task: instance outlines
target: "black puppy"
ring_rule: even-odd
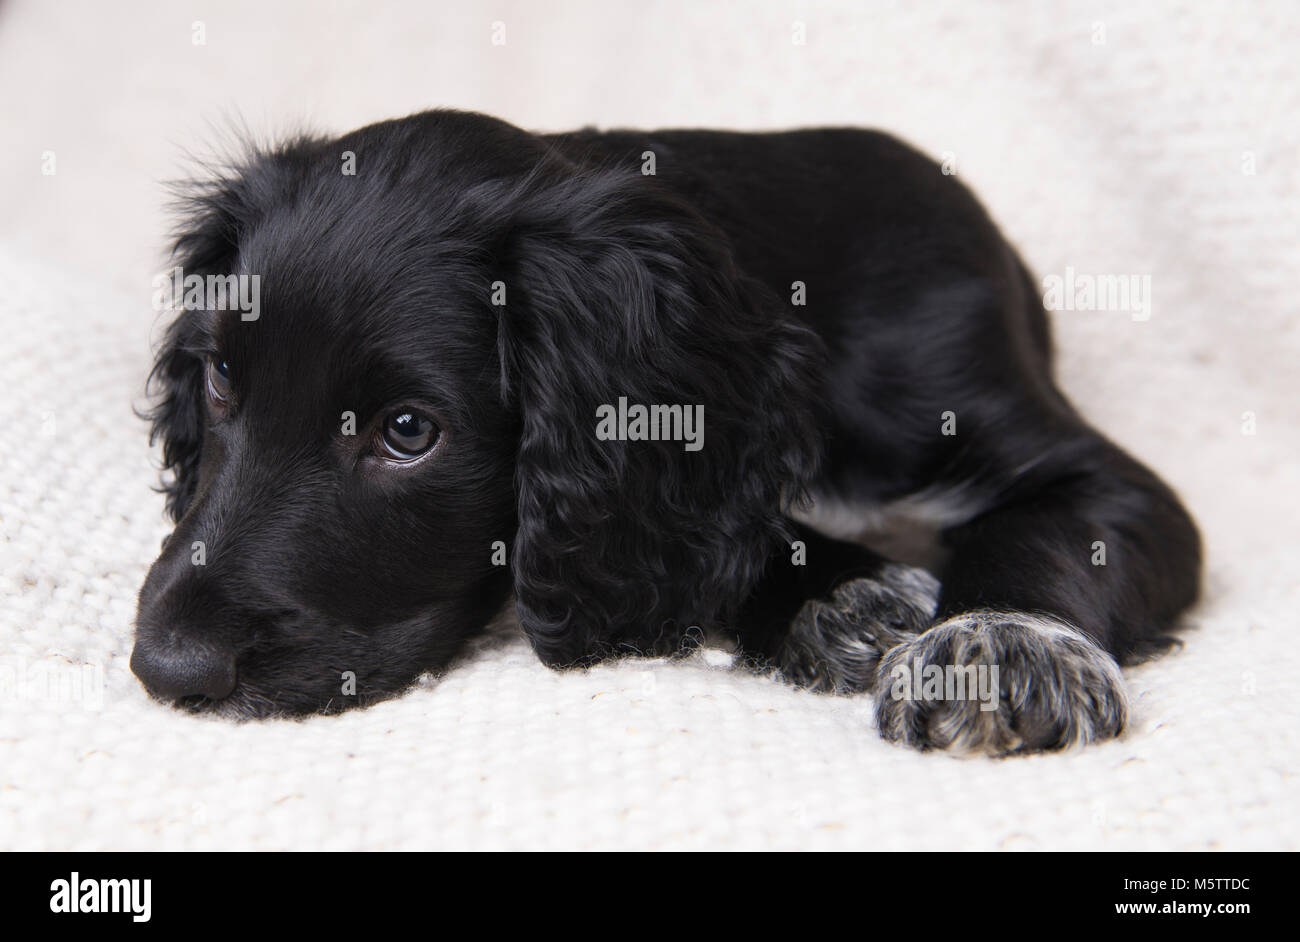
[[[1036,284],[969,191],[921,155],[883,134],[842,128],[763,134],[692,131],[532,134],[484,115],[437,110],[365,128],[336,140],[295,139],[191,190],[175,250],[181,270],[197,284],[255,288],[252,308],[210,291],[187,295],[158,355],[153,432],[164,444],[169,509],[178,525],[142,588],[132,669],[156,696],[238,716],[333,711],[391,695],[449,660],[510,598],[540,659],[558,668],[614,656],[678,654],[703,630],[729,634],[745,656],[797,683],[843,693],[876,689],[879,730],[891,740],[1002,753],[1054,748],[1119,734],[1127,715],[1118,663],[1163,649],[1175,618],[1198,594],[1200,538],[1176,497],[1152,473],[1087,426],[1052,383],[1048,326]],[[833,512],[856,532],[879,520],[922,515],[941,532],[946,558],[936,577],[807,527]]]

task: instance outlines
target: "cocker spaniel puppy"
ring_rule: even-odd
[[[970,192],[920,154],[884,134],[844,128],[756,134],[709,131],[530,133],[484,115],[442,110],[373,125],[337,139],[302,139],[262,152],[190,190],[176,246],[172,322],[154,365],[153,435],[163,443],[168,508],[177,524],[141,591],[132,669],[156,697],[238,717],[329,712],[391,696],[449,659],[511,600],[540,660],[558,669],[623,655],[675,655],[709,632],[729,637],[745,659],[800,685],[842,693],[874,691],[880,733],[893,741],[1001,754],[1057,748],[1120,734],[1128,712],[1119,663],[1166,648],[1176,618],[1197,596],[1201,551],[1195,526],[1168,486],[1085,423],[1053,384],[1047,319],[1036,283]],[[943,554],[930,573],[831,536],[921,516],[940,533]]]

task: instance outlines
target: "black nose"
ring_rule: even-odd
[[[151,693],[160,698],[173,700],[188,696],[199,695],[216,700],[225,698],[233,691],[236,681],[236,661],[233,653],[211,649],[193,644],[181,644],[164,648],[136,643],[130,662],[131,669]]]

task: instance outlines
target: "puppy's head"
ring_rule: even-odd
[[[688,627],[728,618],[786,535],[783,508],[804,487],[817,462],[808,384],[818,354],[810,334],[790,321],[774,296],[738,275],[722,236],[632,166],[579,170],[530,134],[480,115],[435,112],[364,129],[337,141],[301,141],[264,153],[192,193],[176,248],[180,308],[156,359],[153,433],[163,443],[168,507],[177,524],[141,590],[132,668],[158,697],[240,716],[339,710],[396,693],[426,670],[439,668],[514,595],[521,621],[541,659],[559,667],[621,652],[662,653],[676,649]],[[693,439],[607,434],[619,402],[680,407],[704,418]]]

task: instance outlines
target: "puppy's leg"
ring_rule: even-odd
[[[1134,659],[1172,643],[1165,633],[1176,616],[1196,599],[1201,552],[1195,527],[1175,497],[1152,473],[1105,441],[1091,434],[1051,476],[1030,475],[1015,483],[1004,504],[945,534],[953,554],[945,571],[935,626],[889,652],[881,664],[876,710],[881,735],[914,745],[1005,754],[1055,749],[1120,734],[1128,717],[1127,696],[1117,662]],[[997,677],[997,697],[991,706],[975,697],[927,696],[916,688],[916,679],[951,671],[973,680],[981,668]]]
[[[772,558],[767,575],[747,604],[740,619],[742,649],[791,683],[817,690],[844,694],[869,690],[874,683],[880,658],[890,649],[918,635],[932,622],[940,584],[925,570],[894,563],[859,545],[836,541],[800,525],[795,545]]]

